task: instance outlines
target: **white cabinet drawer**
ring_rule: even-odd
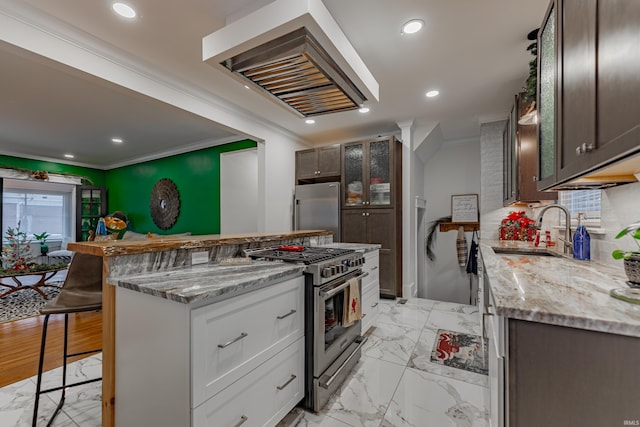
[[[304,339],[300,338],[297,342],[289,346],[260,366],[193,410],[193,427],[213,426],[218,427],[231,427],[240,426],[244,427],[273,426],[291,410],[304,396]]]
[[[379,295],[379,287],[376,282],[366,293],[363,293],[362,300],[362,311],[363,315],[362,324],[362,333],[364,334],[374,323],[378,313]]]
[[[275,285],[192,311],[192,366],[191,370],[192,382],[192,408],[197,406],[230,385],[268,359],[304,335],[304,280],[302,276]]]

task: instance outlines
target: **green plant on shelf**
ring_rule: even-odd
[[[34,237],[39,243],[40,241],[40,246],[41,254],[45,256],[48,252],[49,248],[47,244],[47,239],[50,235],[45,231],[45,232],[38,234],[34,233]]]
[[[612,255],[614,259],[623,259],[628,260],[633,257],[640,257],[640,222],[629,225],[618,233],[615,238],[618,239],[628,235],[633,238],[635,243],[639,248],[636,250],[625,250],[617,249],[613,251]]]

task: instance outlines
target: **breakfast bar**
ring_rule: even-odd
[[[103,375],[102,392],[102,426],[115,426],[117,350],[116,345],[117,310],[116,303],[116,288],[119,284],[124,289],[136,290],[136,294],[149,293],[186,303],[203,304],[217,298],[223,298],[241,294],[252,286],[260,286],[261,281],[242,280],[238,286],[225,286],[220,283],[212,285],[206,292],[176,291],[172,284],[164,289],[153,288],[156,286],[143,278],[163,271],[167,280],[171,275],[182,274],[196,275],[200,272],[205,276],[225,270],[215,270],[215,267],[197,264],[215,264],[224,259],[242,256],[243,250],[278,245],[325,245],[333,242],[332,232],[313,230],[280,233],[257,233],[230,235],[204,235],[198,236],[160,237],[143,240],[129,241],[116,240],[110,241],[68,243],[68,250],[103,257],[103,348],[102,371]],[[242,266],[238,264],[235,269],[249,268],[249,275],[257,272],[251,270],[255,265]],[[288,266],[287,270],[290,274],[292,267]]]

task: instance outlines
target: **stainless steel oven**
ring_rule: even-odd
[[[357,278],[358,290],[361,299],[361,279],[368,274],[358,269],[333,281],[318,287],[313,287],[313,312],[306,322],[313,330],[307,329],[306,333],[312,336],[313,356],[312,370],[307,374],[307,381],[311,382],[312,386],[306,402],[307,407],[316,411],[320,410],[327,402],[331,395],[335,392],[361,356],[361,348],[366,339],[361,336],[361,319],[348,326],[343,325],[344,312],[350,308],[345,302],[345,292],[350,286],[350,279]]]
[[[304,406],[316,412],[320,410],[339,387],[360,357],[362,346],[367,338],[362,338],[361,321],[357,320],[349,326],[344,326],[343,317],[345,306],[345,290],[350,287],[351,279],[357,279],[358,291],[361,300],[361,279],[368,273],[363,273],[361,267],[364,263],[363,255],[352,250],[316,247],[287,246],[283,247],[244,251],[253,258],[287,262],[304,263],[305,287],[305,391]]]

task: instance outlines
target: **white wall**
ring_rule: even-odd
[[[446,142],[425,164],[424,194],[427,200],[427,222],[429,223],[441,217],[451,215],[451,195],[458,194],[479,194],[481,189],[480,184],[480,141],[474,139],[457,142]],[[426,262],[426,284],[422,284],[418,291],[418,297],[469,304],[469,278],[464,268],[458,266],[455,243],[457,235],[454,231],[441,234],[438,230],[434,247],[436,261],[422,260],[417,262]],[[470,242],[471,233],[466,233],[467,241]]]

